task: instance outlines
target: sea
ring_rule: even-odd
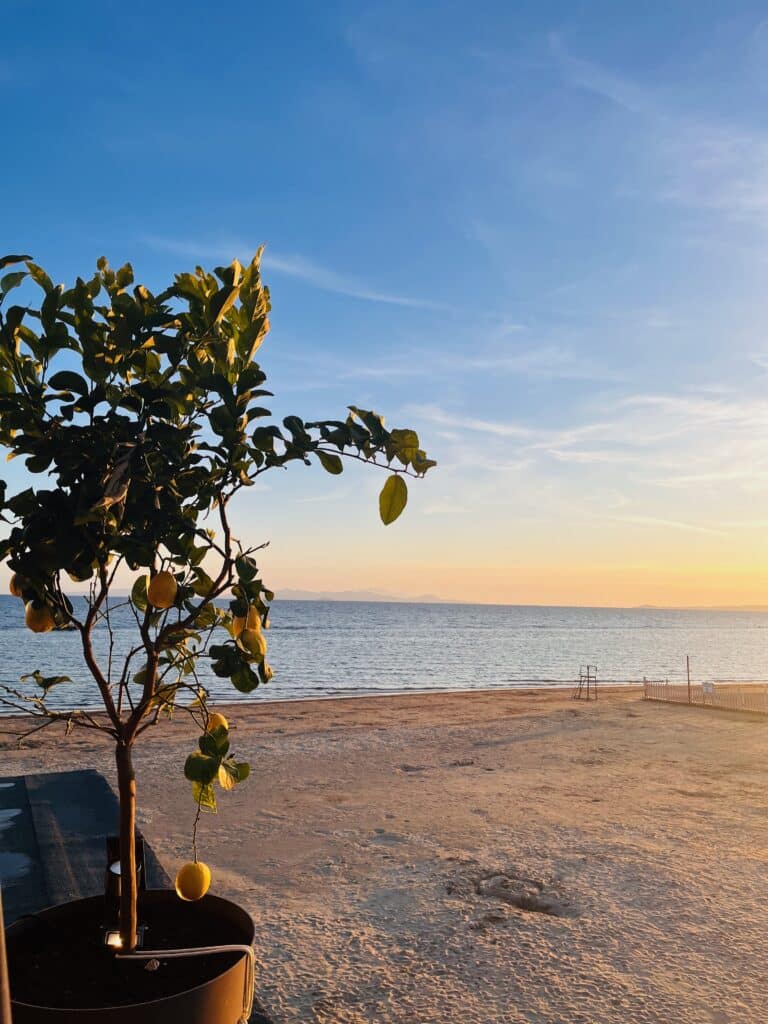
[[[317,698],[412,692],[489,690],[573,685],[584,665],[596,666],[599,683],[630,684],[646,679],[684,681],[688,655],[693,681],[768,681],[768,611],[708,611],[448,604],[277,600],[272,607],[268,659],[276,674],[271,682],[247,695],[212,674],[206,659],[200,659],[200,679],[219,702]],[[78,632],[64,630],[36,636],[24,627],[22,602],[0,595],[0,682],[30,697],[42,693],[33,680],[20,681],[20,677],[38,670],[43,676],[64,675],[71,679],[50,689],[46,703],[54,709],[98,707],[99,695],[83,664]],[[112,612],[113,666],[136,641],[136,622],[124,604]],[[107,667],[110,634],[102,627],[94,638],[97,657]]]

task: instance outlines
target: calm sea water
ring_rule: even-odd
[[[276,672],[271,684],[247,696],[237,693],[226,680],[216,679],[203,662],[200,675],[217,698],[235,701],[438,690],[465,690],[570,683],[585,663],[597,664],[599,679],[626,682],[646,678],[684,680],[686,654],[690,655],[695,680],[768,680],[768,613],[343,602],[277,601],[272,609],[268,657]],[[20,674],[39,668],[43,674],[67,674],[74,680],[51,691],[50,706],[97,706],[98,696],[81,664],[78,633],[60,632],[36,636],[24,629],[22,603],[10,597],[0,597],[0,681],[17,686]],[[135,624],[125,608],[112,617],[116,648],[124,650],[135,640]],[[106,631],[101,631],[94,646],[105,662]],[[24,684],[25,692],[35,692],[34,684]]]

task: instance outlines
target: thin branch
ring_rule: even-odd
[[[389,462],[377,462],[375,457],[367,458],[363,455],[343,450],[333,447],[324,447],[319,445],[306,455],[308,456],[317,452],[322,452],[361,462],[369,466],[373,466],[398,475],[410,477],[416,479],[420,479],[421,475],[404,467],[398,467]],[[263,473],[274,468],[287,468],[286,464],[267,463],[257,469],[249,475],[249,479],[254,480]]]
[[[99,576],[101,585],[97,595],[94,583],[91,588],[93,597],[89,605],[89,610],[85,620],[78,628],[80,633],[84,659],[99,689],[107,714],[119,733],[120,727],[120,719],[117,713],[109,684],[96,660],[93,649],[91,635],[95,618],[107,594],[106,570],[101,564]]]

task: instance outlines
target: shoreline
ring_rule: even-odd
[[[331,702],[377,701],[382,700],[390,701],[424,699],[464,699],[493,696],[510,697],[561,696],[572,691],[576,687],[577,681],[568,684],[521,687],[496,687],[458,690],[425,690],[391,691],[361,694],[331,693],[324,695],[293,697],[265,697],[250,699],[246,696],[238,700],[210,701],[211,708],[236,710],[253,709],[263,706],[268,706],[325,704]],[[642,682],[629,682],[625,684],[600,684],[599,694],[605,698],[617,695],[642,693]],[[26,720],[37,716],[14,711],[4,712],[0,706],[0,721]],[[105,715],[103,706],[80,706],[75,710],[81,710],[97,717]],[[58,712],[67,709],[51,708]],[[178,708],[183,709],[184,705],[179,704]],[[593,698],[588,703],[595,703]]]

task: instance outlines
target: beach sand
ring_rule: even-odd
[[[270,703],[230,708],[233,750],[253,766],[250,781],[220,799],[220,814],[204,818],[200,833],[201,855],[213,868],[214,891],[243,903],[257,921],[258,994],[277,1022],[396,1022],[402,1024],[526,1022],[538,1024],[729,1024],[768,1021],[768,719],[642,702],[638,691],[602,692],[598,703],[573,702],[565,692],[538,691]],[[181,766],[196,740],[184,715],[149,732],[136,753],[141,827],[170,871],[189,856],[194,805]],[[100,737],[81,731],[65,740],[47,730],[17,752],[5,737],[3,759],[6,774],[96,766],[112,781],[112,754]]]

